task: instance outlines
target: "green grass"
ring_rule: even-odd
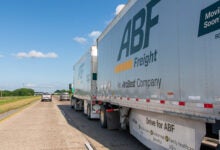
[[[21,100],[26,99],[32,97],[30,96],[11,96],[9,97],[4,97],[0,98],[0,105],[9,103]]]
[[[13,96],[11,97],[6,97],[0,98],[0,114],[11,110],[20,108],[32,103],[33,102],[39,100],[40,100],[40,96]]]

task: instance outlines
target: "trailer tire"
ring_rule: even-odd
[[[102,128],[107,128],[107,121],[106,108],[103,106],[101,106],[100,111],[100,124]]]
[[[87,118],[90,119],[91,119],[91,105],[89,103],[87,106]]]
[[[71,108],[74,109],[74,106],[71,99]]]
[[[70,103],[72,110],[74,107],[72,103],[72,102],[71,100],[71,105]]]
[[[77,105],[76,101],[74,105],[74,110],[77,111],[78,111]]]
[[[72,109],[74,109],[74,104],[73,103],[74,99],[73,95],[70,100],[70,104]]]

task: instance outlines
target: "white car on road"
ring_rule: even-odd
[[[52,101],[52,95],[48,93],[43,93],[41,96],[41,101]]]
[[[68,92],[65,92],[61,93],[60,97],[60,101],[65,100],[70,100],[70,97]]]

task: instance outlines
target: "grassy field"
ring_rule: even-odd
[[[0,98],[0,114],[11,110],[20,108],[32,103],[32,102],[36,101],[40,99],[40,96],[21,96],[15,97],[17,96],[14,96],[10,97],[6,97]]]

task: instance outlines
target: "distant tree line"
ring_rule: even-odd
[[[60,94],[66,92],[70,93],[70,91],[68,90],[63,89],[61,90],[57,90],[53,93],[58,94]]]
[[[21,89],[17,89],[13,91],[6,90],[2,91],[1,92],[1,96],[33,96],[34,94],[34,90],[33,89],[25,88],[19,88]]]

